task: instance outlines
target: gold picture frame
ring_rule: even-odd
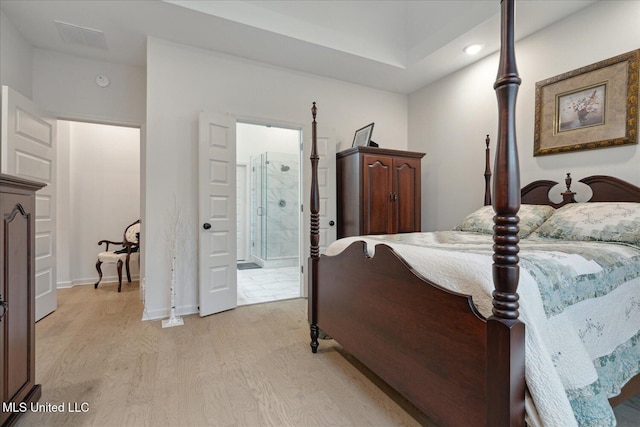
[[[553,154],[638,143],[638,92],[640,49],[639,49],[550,78],[536,83],[535,102],[534,156]]]

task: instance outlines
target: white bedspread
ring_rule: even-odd
[[[520,243],[520,318],[526,325],[526,380],[536,411],[528,401],[528,422],[550,427],[589,426],[615,426],[615,419],[607,399],[618,394],[625,383],[640,371],[640,248],[625,245],[594,242],[573,242],[523,239]],[[479,311],[487,317],[491,315],[492,269],[492,236],[474,233],[452,232],[434,232],[345,238],[334,243],[326,250],[326,255],[338,254],[354,241],[363,240],[367,243],[369,255],[373,256],[376,244],[386,243],[424,277],[448,289],[471,295]]]

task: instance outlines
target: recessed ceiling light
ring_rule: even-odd
[[[470,45],[465,47],[463,50],[466,54],[470,55],[474,55],[481,51],[483,47],[483,45],[481,44],[472,44]]]

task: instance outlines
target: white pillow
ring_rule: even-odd
[[[537,229],[535,235],[540,237],[567,240],[586,241],[600,241],[628,243],[640,246],[640,203],[626,202],[594,202],[592,203],[576,203],[568,204],[557,210],[554,215]]]
[[[522,204],[518,213],[519,220],[519,232],[518,234],[521,239],[527,237],[550,217],[554,214],[555,208],[545,205],[538,205]],[[462,222],[453,229],[459,231],[475,232],[487,234],[494,234],[493,228],[494,224],[493,219],[495,213],[492,206],[484,206],[464,218]]]

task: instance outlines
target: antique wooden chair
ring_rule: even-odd
[[[122,241],[118,241],[102,240],[98,242],[98,245],[106,244],[106,250],[98,254],[98,259],[96,263],[96,268],[100,277],[94,286],[96,290],[103,276],[101,266],[104,263],[114,263],[117,265],[118,279],[118,292],[121,292],[122,278],[122,265],[125,264],[128,282],[131,282],[130,267],[130,257],[138,255],[139,247],[140,219],[126,227]],[[121,245],[122,249],[109,251],[109,244],[114,245]]]

